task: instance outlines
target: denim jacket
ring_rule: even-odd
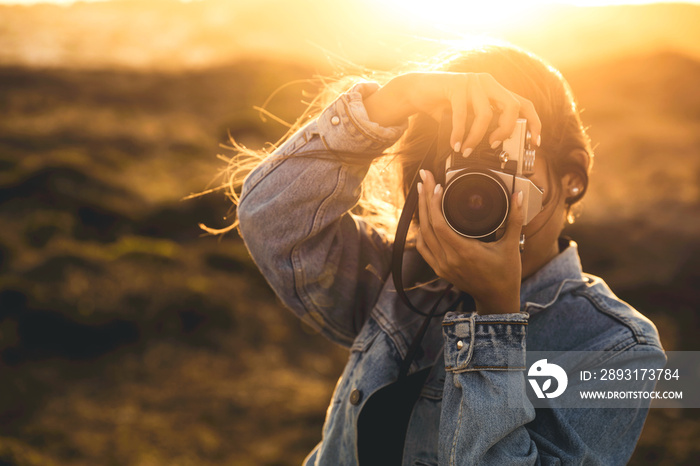
[[[359,199],[360,186],[372,158],[395,142],[407,127],[381,127],[369,120],[362,99],[376,90],[377,84],[363,82],[341,96],[316,118],[292,136],[246,178],[238,210],[241,234],[251,255],[281,300],[300,318],[334,342],[350,348],[349,359],[329,404],[321,441],[305,460],[305,465],[357,465],[357,425],[360,412],[372,393],[397,380],[399,365],[424,318],[409,311],[398,299],[391,278],[391,243],[349,211]],[[505,387],[526,386],[524,370],[528,351],[603,351],[629,367],[662,368],[666,359],[653,323],[616,297],[601,279],[582,272],[576,245],[573,241],[561,253],[521,284],[521,313],[500,315],[479,315],[457,311],[432,320],[409,373],[432,367],[409,419],[402,465],[624,464],[632,454],[650,405],[648,399],[626,409],[536,408],[525,399],[515,407],[504,400]],[[445,285],[440,281],[407,292],[417,307],[429,308]],[[424,279],[415,275],[426,268],[416,251],[407,251],[404,260],[405,288]],[[334,150],[358,155],[352,163],[330,155]]]

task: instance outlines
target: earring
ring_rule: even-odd
[[[569,189],[571,196],[575,196],[579,194],[581,188],[578,186],[574,186]]]

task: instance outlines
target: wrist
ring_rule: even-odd
[[[499,296],[491,299],[483,300],[475,299],[475,308],[477,315],[498,314],[511,314],[520,312],[520,301],[519,296],[514,297]]]
[[[411,103],[408,91],[410,88],[411,74],[397,76],[364,100],[364,105],[368,116],[371,121],[381,126],[397,126],[403,124],[407,118],[418,111]]]

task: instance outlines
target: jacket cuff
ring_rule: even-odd
[[[469,315],[452,313],[448,313],[442,323],[443,336],[445,341],[445,347],[444,351],[446,371],[457,372],[489,370],[524,370],[526,365],[526,339],[529,314],[525,313],[496,315],[479,315],[475,313]]]
[[[378,83],[365,82],[357,84],[347,92],[343,94],[322,112],[318,119],[318,125],[319,131],[327,148],[332,151],[360,154],[364,153],[377,155],[395,143],[405,131],[408,125],[408,120],[401,126],[383,127],[374,122],[370,121],[363,103],[363,99],[368,97],[379,89]]]

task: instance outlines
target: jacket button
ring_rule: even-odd
[[[457,343],[457,347],[460,351],[464,346],[464,342],[461,340],[460,339]]]
[[[358,405],[360,402],[362,398],[362,393],[361,391],[357,389],[353,389],[350,394],[349,400],[352,405]]]
[[[335,126],[337,126],[340,122],[340,118],[337,116],[333,116],[331,119],[331,124]]]

